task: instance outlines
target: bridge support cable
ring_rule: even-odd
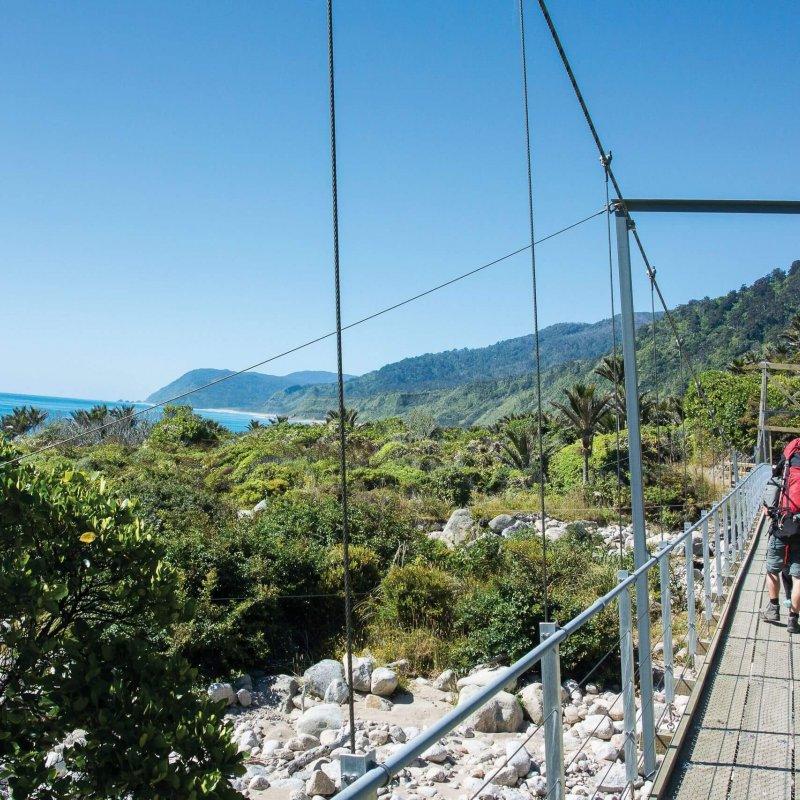
[[[539,462],[539,493],[541,520],[543,605],[544,621],[549,622],[547,553],[545,494],[544,443],[540,344],[538,310],[537,272],[536,263],[531,143],[528,92],[527,65],[524,14],[524,0],[518,0],[520,32],[521,70],[527,175],[528,219],[529,223],[533,323],[536,390],[537,439]]]
[[[800,213],[800,202],[784,201],[649,201],[637,200],[631,202],[631,207],[637,210],[687,210],[686,206],[695,202],[703,205],[692,210],[719,211],[743,211],[748,210],[758,213]],[[664,299],[663,294],[655,278],[655,273],[630,214],[628,202],[623,196],[620,185],[609,163],[608,168],[608,175],[617,197],[616,205],[617,211],[626,217],[630,224],[630,230],[672,330],[676,337],[680,354],[693,374],[699,398],[713,420],[713,413],[703,390],[702,386],[686,356],[680,339],[680,335]],[[606,152],[588,107],[549,11],[545,0],[538,0],[541,11],[583,114],[601,160],[606,157]],[[663,206],[650,208],[646,203],[659,203]],[[722,426],[717,426],[722,438],[726,438]],[[666,207],[671,202],[678,204],[674,209]]]
[[[334,53],[333,13],[333,0],[327,0],[327,27],[330,136],[333,251],[336,332],[339,457],[339,471],[344,583],[345,609],[346,656],[350,737],[351,754],[356,754],[354,698],[353,687],[353,649],[352,596],[349,551],[349,521],[346,447],[347,443],[347,426],[344,387],[341,305],[337,164]]]
[[[658,452],[656,473],[664,474],[660,452],[662,447],[661,422],[661,411],[658,388],[659,374],[658,347],[655,305],[655,290],[654,286],[655,268],[652,268],[650,276],[650,283],[651,319],[653,353],[652,354],[653,394],[657,448]],[[660,536],[662,543],[664,538],[664,517],[663,509],[659,518]]]

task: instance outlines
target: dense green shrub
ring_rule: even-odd
[[[467,505],[473,490],[480,481],[480,472],[474,468],[450,465],[435,469],[428,475],[428,484],[436,495],[454,506],[459,507]]]
[[[712,438],[717,447],[726,448],[726,440],[743,450],[751,450],[755,442],[755,431],[758,419],[758,404],[760,393],[760,376],[757,372],[738,376],[728,372],[712,371],[703,373],[699,376],[703,397],[699,397],[696,384],[691,382],[687,391],[684,402],[688,426],[700,436]],[[777,403],[778,399],[773,393],[771,399]]]
[[[378,624],[389,625],[406,630],[424,627],[435,633],[446,633],[451,625],[456,592],[456,583],[451,575],[443,570],[420,563],[413,563],[398,567],[392,567],[381,582],[377,615]]]
[[[214,445],[232,436],[227,430],[217,422],[195,415],[190,406],[165,405],[162,411],[162,418],[153,426],[148,440],[152,445],[164,448],[172,448],[178,446],[193,446],[206,447]]]
[[[553,455],[550,461],[548,473],[549,481],[556,490],[568,490],[580,484],[582,480],[582,468],[583,462],[580,443],[575,442],[562,448]]]
[[[161,559],[161,552],[148,529],[133,515],[130,501],[112,496],[105,479],[76,472],[51,473],[9,463],[0,470],[0,649],[4,666],[0,682],[0,770],[15,797],[68,798],[164,798],[177,796],[220,799],[237,797],[227,778],[240,773],[240,757],[221,721],[221,708],[191,691],[196,677],[182,657],[166,657],[154,644],[178,616],[173,573]],[[63,752],[67,771],[59,773],[45,759],[46,753],[77,728],[87,731],[84,741]],[[0,448],[2,462],[16,454],[8,448]]]

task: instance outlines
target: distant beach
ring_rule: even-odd
[[[0,393],[0,416],[10,413],[15,406],[33,406],[47,412],[49,420],[69,417],[74,410],[87,410],[98,404],[104,404],[111,408],[127,405],[133,405],[137,411],[143,411],[142,416],[155,421],[161,414],[161,409],[144,402],[136,402],[116,401],[7,393]],[[196,414],[215,421],[234,432],[246,431],[250,419],[265,420],[275,419],[274,414],[227,409],[206,409],[194,408]]]

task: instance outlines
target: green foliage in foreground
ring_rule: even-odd
[[[220,720],[221,708],[192,691],[198,676],[181,656],[164,657],[152,640],[176,621],[179,609],[172,587],[176,576],[164,562],[151,534],[133,514],[129,502],[113,496],[105,479],[70,470],[52,472],[12,463],[0,471],[0,776],[8,781],[13,798],[235,798],[227,778],[239,774],[239,756]],[[56,770],[44,756],[76,730],[85,731],[63,750],[64,769]],[[18,455],[12,448],[1,447],[0,461]]]

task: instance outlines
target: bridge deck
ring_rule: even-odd
[[[781,608],[781,626],[763,623],[759,613],[766,596],[763,589],[766,534],[761,534],[732,610],[729,627],[719,645],[716,668],[708,679],[666,796],[675,800],[696,800],[701,797],[716,800],[738,800],[763,798],[786,800],[794,797],[794,772],[800,765],[800,747],[794,747],[797,741],[794,720],[795,708],[800,709],[800,685],[794,686],[794,675],[800,676],[800,637],[791,638],[785,629],[786,609]]]

